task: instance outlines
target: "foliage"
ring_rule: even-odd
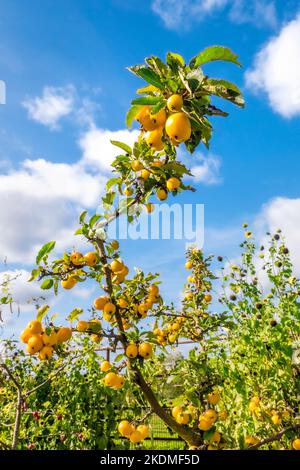
[[[183,178],[191,172],[178,158],[177,148],[183,143],[191,154],[201,142],[208,146],[211,136],[210,115],[228,115],[210,103],[213,96],[221,97],[239,106],[245,105],[237,86],[223,79],[212,79],[205,75],[200,66],[214,60],[225,60],[239,65],[236,54],[222,46],[212,46],[199,53],[187,66],[180,54],[168,53],[165,64],[156,56],[148,57],[145,65],[130,67],[130,71],[146,81],[147,85],[138,90],[127,117],[128,126],[136,119],[141,125],[139,138],[132,147],[122,142],[111,142],[121,152],[111,164],[115,175],[107,183],[101,212],[90,217],[86,210],[81,214],[76,234],[92,245],[93,252],[67,252],[55,260],[49,259],[55,243],[51,241],[42,247],[37,256],[37,265],[32,272],[31,279],[39,279],[42,289],[76,289],[77,283],[93,280],[104,293],[93,302],[88,321],[81,320],[82,309],[75,309],[67,315],[68,327],[55,324],[48,306],[42,306],[37,313],[37,321],[30,322],[21,337],[31,358],[25,359],[20,352],[22,371],[11,359],[5,362],[22,381],[22,389],[27,389],[40,378],[47,377],[59,364],[66,365],[67,371],[32,394],[30,407],[44,406],[64,415],[68,414],[68,419],[53,420],[53,413],[45,414],[44,423],[54,440],[45,442],[50,447],[110,448],[114,445],[129,446],[129,441],[141,447],[147,445],[148,426],[137,427],[150,422],[153,413],[158,417],[192,449],[291,448],[299,432],[299,365],[295,359],[299,342],[299,305],[300,283],[293,275],[289,252],[280,233],[270,235],[269,249],[261,249],[258,254],[250,231],[246,230],[240,264],[227,263],[224,268],[214,267],[215,259],[193,246],[186,252],[186,268],[190,271],[181,308],[165,304],[160,294],[158,274],[146,273],[139,269],[132,276],[121,255],[118,242],[107,238],[107,229],[110,222],[125,214],[130,222],[137,221],[143,207],[150,213],[153,209],[152,197],[156,194],[158,201],[192,188],[184,184]],[[19,429],[19,448],[32,437],[38,442],[42,431],[27,418],[22,418]],[[112,364],[99,363],[95,350],[99,344],[109,345],[114,354]],[[14,413],[8,387],[4,392],[3,406],[10,419]],[[179,349],[183,339],[194,343],[194,347],[184,354],[170,355],[170,351]],[[153,327],[149,331],[143,319],[153,318]],[[262,289],[262,271],[268,281],[267,290]],[[57,439],[57,431],[67,435],[63,441]],[[105,410],[96,408],[99,401],[105,402]],[[84,444],[78,443],[78,431],[82,434]],[[140,409],[150,408],[150,412],[143,416]],[[7,443],[8,433],[3,429],[2,437]],[[265,260],[262,269],[258,268],[260,260]],[[36,356],[43,362],[36,366]],[[117,195],[124,196],[116,203]]]

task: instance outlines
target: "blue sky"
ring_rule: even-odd
[[[202,149],[194,156],[185,157],[190,166],[198,169],[197,193],[180,195],[176,202],[204,203],[205,207],[205,250],[232,256],[236,256],[236,247],[242,235],[241,224],[246,220],[253,224],[261,237],[265,228],[274,229],[281,226],[285,232],[298,270],[296,251],[300,232],[299,158],[300,72],[300,2],[295,0],[284,1],[242,0],[153,0],[124,2],[120,0],[34,1],[2,0],[0,15],[0,79],[5,81],[7,89],[6,105],[0,105],[0,261],[7,257],[7,266],[1,265],[1,277],[5,271],[22,273],[13,290],[21,305],[21,316],[12,320],[6,313],[5,335],[10,334],[24,324],[32,314],[32,308],[26,304],[26,298],[39,293],[36,286],[27,286],[25,280],[37,248],[50,239],[58,238],[58,250],[73,246],[74,242],[70,235],[75,227],[79,210],[86,208],[92,211],[107,177],[112,150],[108,147],[108,139],[118,134],[132,142],[133,136],[125,131],[124,116],[137,87],[143,84],[126,70],[126,66],[143,62],[144,57],[152,54],[163,56],[169,51],[180,52],[187,60],[209,44],[228,45],[238,54],[243,65],[242,70],[230,64],[210,64],[204,69],[210,76],[220,76],[236,82],[245,93],[246,109],[240,110],[227,103],[222,107],[230,113],[229,118],[214,118],[214,134],[209,152]],[[183,268],[185,241],[130,241],[123,244],[125,258],[131,267],[138,265],[144,269],[161,272],[166,299],[177,302],[186,274]],[[62,293],[52,308],[61,312],[78,305],[86,307],[95,294],[88,285],[70,297]]]

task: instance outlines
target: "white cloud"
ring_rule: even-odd
[[[41,97],[28,98],[23,101],[23,106],[27,109],[29,118],[53,129],[57,129],[60,120],[72,112],[74,108],[76,91],[74,85],[68,85],[64,87],[52,87],[48,86],[44,87],[43,92]]]
[[[274,28],[276,27],[278,22],[277,17],[275,2],[274,1],[252,0],[253,1],[245,0],[232,0],[232,6],[229,13],[229,16],[232,21],[241,24],[246,23],[250,23],[258,27],[262,27],[264,26]]]
[[[285,244],[289,250],[294,269],[294,274],[300,277],[300,264],[299,251],[300,229],[300,198],[293,199],[284,197],[275,197],[263,205],[260,211],[253,217],[249,227],[255,238],[255,243],[259,248],[262,244],[265,248],[265,252],[267,255],[270,238],[267,233],[274,235],[278,229],[281,229]],[[230,227],[224,230],[221,227],[219,230],[211,229],[206,230],[205,237],[208,241],[209,249],[213,246],[214,251],[222,251],[231,258],[225,264],[226,272],[232,265],[241,263],[241,259],[237,252],[237,248],[243,237],[242,231]],[[261,287],[265,293],[270,290],[271,284],[266,271],[262,269],[266,259],[261,259],[257,253],[253,260]],[[212,244],[210,238],[213,238]]]
[[[197,164],[191,167],[191,172],[193,176],[193,180],[198,183],[201,183],[207,185],[213,185],[221,183],[220,173],[221,159],[217,156],[212,154],[204,155],[200,153],[197,153],[192,156],[193,160],[196,160]]]
[[[189,27],[191,22],[203,20],[206,15],[212,12],[216,9],[222,8],[227,2],[227,0],[153,0],[152,5],[152,9],[162,20],[168,29],[177,29]]]
[[[104,172],[109,172],[111,169],[111,164],[118,152],[122,153],[122,150],[118,150],[118,148],[114,146],[109,141],[113,140],[125,142],[129,145],[133,145],[134,141],[136,141],[139,133],[137,130],[130,131],[126,130],[111,131],[92,127],[80,137],[79,144],[83,153],[82,164],[92,169]]]
[[[276,197],[264,205],[261,211],[254,220],[254,231],[257,232],[259,239],[263,245],[266,241],[265,231],[268,231],[273,234],[279,229],[281,229],[286,241],[286,244],[290,251],[292,260],[297,274],[300,275],[299,241],[300,239],[300,198],[293,199],[281,197]]]
[[[87,288],[81,287],[83,288],[78,288],[78,284],[77,287],[73,292],[74,296],[75,296],[83,300],[86,300],[90,298],[92,293],[94,292],[94,288]]]
[[[80,211],[84,209],[96,209],[98,205],[105,186],[107,173],[109,169],[109,162],[118,154],[119,150],[110,144],[109,140],[122,140],[130,144],[133,140],[134,132],[124,130],[115,132],[98,129],[93,129],[82,135],[81,144],[83,155],[82,159],[73,164],[61,163],[54,163],[43,159],[31,160],[27,159],[16,169],[0,172],[0,196],[1,200],[0,211],[0,253],[7,258],[10,263],[15,262],[25,264],[33,263],[37,251],[44,243],[50,240],[57,240],[57,251],[61,251],[74,245],[78,247],[80,243],[79,237],[73,237],[73,233],[77,225],[77,218]]]
[[[255,58],[253,68],[247,71],[245,77],[248,88],[253,90],[266,92],[272,109],[284,117],[289,118],[296,116],[300,114],[300,14],[295,19],[291,21],[282,28],[279,34],[271,39],[258,53]]]
[[[39,159],[37,160],[25,160],[19,169],[0,175],[0,197],[2,202],[0,209],[0,226],[2,235],[0,242],[0,252],[8,258],[9,262],[19,262],[24,264],[32,262],[36,251],[47,241],[53,239],[58,241],[58,248],[63,249],[70,243],[74,241],[72,234],[74,230],[78,213],[83,208],[96,207],[99,195],[104,186],[104,181],[101,175],[92,175],[83,170],[79,165],[59,164]]]
[[[152,11],[159,16],[167,28],[175,30],[188,29],[194,24],[204,21],[209,15],[226,10],[231,21],[238,23],[250,23],[259,27],[263,26],[274,27],[277,25],[277,18],[275,2],[267,0],[152,0]]]
[[[12,320],[12,313],[20,312],[20,314],[34,311],[33,299],[39,299],[41,303],[45,302],[51,294],[47,291],[41,290],[37,282],[28,283],[28,279],[30,275],[28,271],[21,269],[0,271],[0,287],[4,280],[11,279],[9,286],[9,291],[14,301],[12,305],[12,312],[10,309],[9,305],[1,305],[0,308],[2,320],[6,323],[10,323]],[[40,299],[42,296],[46,300]]]

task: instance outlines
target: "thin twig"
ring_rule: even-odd
[[[45,385],[53,380],[59,373],[59,372],[67,366],[67,364],[64,364],[64,365],[57,369],[54,374],[50,375],[47,379],[35,387],[29,390],[22,395],[25,397],[26,397],[35,392],[41,388]]]
[[[153,411],[151,407],[145,414],[142,418],[137,419],[134,421],[140,424],[144,423],[147,418],[153,414]]]
[[[300,428],[300,424],[295,424],[297,425],[290,426],[282,430],[275,435],[271,436],[260,441],[256,444],[248,448],[250,449],[247,450],[253,450],[257,449],[263,445],[272,442],[280,440],[283,435],[287,432],[291,430],[295,430]]]
[[[17,389],[17,406],[14,426],[12,444],[12,450],[16,450],[18,442],[19,431],[21,420],[22,407],[23,401],[22,388],[20,384],[16,378],[14,376],[6,364],[2,363],[1,366],[6,372],[11,380],[14,384]]]

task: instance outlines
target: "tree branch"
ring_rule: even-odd
[[[202,442],[201,434],[192,432],[188,427],[183,426],[176,422],[172,415],[165,411],[158,401],[153,391],[144,378],[139,368],[132,360],[128,358],[127,363],[129,369],[132,373],[135,383],[139,386],[152,409],[170,428],[191,445],[200,445]],[[97,240],[96,244],[99,256],[104,268],[107,286],[107,290],[112,300],[114,300],[113,289],[111,278],[111,272],[106,255],[104,243],[102,240]],[[128,342],[127,344],[127,338],[124,330],[118,305],[116,305],[116,309],[115,316],[117,321],[117,325],[120,333],[120,339],[125,353]]]
[[[17,389],[17,406],[14,426],[12,444],[11,448],[14,450],[17,448],[21,419],[22,407],[23,401],[22,388],[20,384],[16,378],[14,376],[6,364],[2,363],[1,366],[6,372],[9,377],[14,384]]]
[[[24,393],[23,396],[24,398],[35,392],[41,388],[45,385],[50,382],[58,375],[61,370],[65,368],[67,364],[64,364],[64,365],[57,369],[54,374],[50,375],[46,380],[40,383],[40,384]]]
[[[275,435],[271,436],[260,441],[256,444],[248,448],[250,449],[247,450],[255,450],[262,446],[263,445],[272,442],[280,440],[283,435],[288,431],[293,430],[300,429],[300,424],[295,424],[297,425],[290,426],[282,430]]]

